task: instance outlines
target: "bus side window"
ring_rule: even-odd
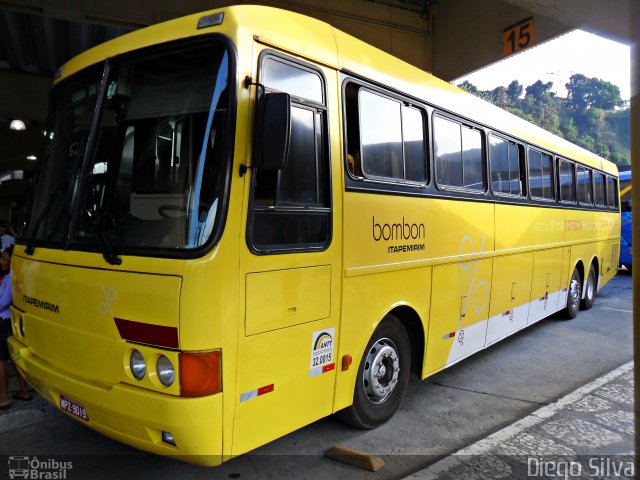
[[[577,166],[577,186],[578,202],[582,205],[593,205],[592,194],[592,170],[582,166]]]
[[[462,187],[463,183],[462,168],[461,139],[460,128],[459,124],[439,116],[435,116],[433,121],[434,137],[435,159],[435,166],[437,177],[437,183],[442,186]]]
[[[605,206],[605,177],[603,173],[596,172],[594,176],[594,180],[595,202],[596,206],[600,206],[601,207]]]
[[[462,150],[463,172],[463,184],[464,188],[481,191],[484,191],[484,170],[482,132],[465,126],[461,126],[462,136]]]
[[[354,177],[383,180],[387,179],[421,183],[425,183],[427,179],[426,170],[426,132],[423,110],[404,103],[401,100],[368,90],[350,81],[345,87],[344,94],[346,121],[346,150],[347,168]]]
[[[564,202],[570,202],[575,203],[576,199],[575,167],[574,163],[563,160],[559,160],[559,167],[560,191],[560,200]]]
[[[612,209],[617,208],[618,204],[618,195],[617,180],[609,176],[606,177],[607,195],[607,206]]]
[[[515,143],[491,134],[489,138],[489,155],[490,161],[491,183],[492,189],[494,193],[521,196],[523,195],[522,165],[523,159],[521,146]]]
[[[540,157],[541,159],[542,184],[543,190],[543,198],[551,200],[555,200],[555,187],[553,161],[553,157],[550,155],[542,153]]]
[[[403,147],[405,166],[405,178],[410,181],[421,182],[426,182],[427,178],[426,171],[425,125],[423,111],[413,107],[402,105],[402,123]]]
[[[529,187],[532,198],[536,198],[550,200],[554,200],[555,196],[553,170],[553,158],[549,155],[534,149],[530,149],[528,154],[529,174]]]
[[[443,187],[454,187],[481,192],[485,190],[484,177],[483,132],[442,117],[437,114],[434,118],[434,129],[435,159],[438,184]]]
[[[360,90],[359,97],[360,131],[362,154],[362,166],[364,174],[372,177],[401,178],[405,176],[402,149],[401,111],[399,102],[365,90]]]

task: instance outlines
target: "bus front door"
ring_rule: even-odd
[[[294,60],[270,50],[263,50],[258,59],[258,81],[266,88],[257,90],[259,96],[282,91],[290,94],[290,142],[287,160],[282,169],[254,168],[245,178],[248,193],[246,238],[241,250],[241,266],[244,313],[244,323],[239,334],[236,389],[237,395],[232,452],[240,454],[332,413],[335,384],[340,282],[340,242],[337,238],[339,228],[333,218],[331,179],[325,80],[331,73],[312,65]]]

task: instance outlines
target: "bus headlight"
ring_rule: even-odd
[[[170,360],[164,355],[160,355],[157,361],[156,368],[158,377],[162,384],[166,386],[170,386],[174,382],[175,376],[175,372],[174,367]]]
[[[132,374],[137,380],[142,380],[146,373],[146,365],[143,357],[141,353],[137,350],[133,350],[130,357],[130,366]]]

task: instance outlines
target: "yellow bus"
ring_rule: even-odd
[[[267,7],[236,6],[181,18],[134,32],[91,49],[63,65],[55,79],[41,165],[25,213],[25,221],[14,253],[11,355],[15,364],[39,393],[70,416],[105,435],[144,450],[213,466],[335,412],[356,427],[373,428],[389,420],[403,400],[411,371],[423,379],[558,311],[573,318],[617,272],[620,226],[617,172],[615,165],[465,93],[455,87],[310,17]]]

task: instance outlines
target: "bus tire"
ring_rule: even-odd
[[[580,307],[583,310],[587,310],[591,309],[593,305],[595,300],[596,288],[596,275],[593,263],[590,267],[585,288],[585,294],[583,299],[581,300]]]
[[[581,278],[577,266],[573,271],[568,290],[566,307],[563,312],[567,319],[573,319],[577,316],[581,300]]]
[[[410,375],[411,359],[410,343],[406,330],[398,319],[389,313],[383,320],[376,329],[367,345],[358,369],[354,391],[353,404],[337,413],[338,418],[346,423],[358,428],[367,429],[373,429],[387,422],[399,408],[407,389]]]

